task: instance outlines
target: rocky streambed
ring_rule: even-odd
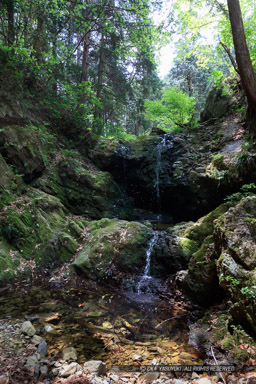
[[[118,383],[195,383],[206,384],[223,382],[220,375],[216,373],[209,374],[193,371],[192,367],[201,366],[206,363],[214,365],[213,357],[209,358],[206,349],[194,348],[189,341],[189,325],[203,314],[202,308],[191,303],[178,291],[171,293],[171,282],[156,296],[143,293],[138,294],[126,292],[109,286],[104,288],[95,283],[85,285],[79,280],[58,277],[52,278],[49,284],[46,279],[30,283],[24,281],[4,291],[1,296],[0,347],[1,354],[0,367],[0,383],[97,383],[101,384]],[[143,372],[147,368],[166,366],[189,366],[190,372]],[[247,371],[243,376],[248,378],[243,382],[239,372],[239,383],[253,383],[251,371]],[[229,377],[236,377],[237,372],[228,372]],[[231,364],[222,357],[221,364]],[[199,331],[204,334],[203,326]],[[196,331],[190,334],[196,336]],[[218,351],[215,355],[220,358]]]

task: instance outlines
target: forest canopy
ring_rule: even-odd
[[[47,115],[56,125],[60,124],[63,116],[71,124],[91,130],[98,135],[121,137],[129,134],[138,135],[148,133],[159,119],[153,118],[148,109],[154,105],[165,105],[166,89],[180,89],[177,94],[195,98],[196,104],[193,114],[194,118],[198,118],[204,106],[208,92],[214,85],[221,86],[226,79],[230,79],[229,84],[239,83],[241,76],[234,48],[228,5],[227,0],[177,0],[170,4],[166,1],[140,0],[0,0],[0,55],[1,91],[13,93],[29,107],[35,104],[43,110],[47,111]],[[254,0],[240,0],[246,40],[250,55],[253,71],[256,64],[256,49],[254,29],[256,14]],[[157,52],[163,45],[172,43],[173,47],[174,59],[169,61],[170,72],[162,81],[157,71]],[[187,115],[175,122],[180,124],[189,121]],[[160,120],[164,124],[163,115]]]

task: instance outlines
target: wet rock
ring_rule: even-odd
[[[106,372],[106,364],[101,361],[92,360],[92,361],[85,362],[83,368],[84,372],[88,372],[100,376],[104,375]]]
[[[36,345],[39,345],[43,340],[43,338],[37,335],[34,335],[31,340],[32,343]]]
[[[111,375],[109,376],[112,381],[116,383],[120,382],[119,381],[119,376],[117,375]]]
[[[21,331],[23,333],[24,333],[29,336],[34,336],[36,334],[36,330],[30,321],[26,321],[22,324]]]
[[[79,253],[77,258],[72,264],[72,269],[89,277],[100,279],[113,279],[121,283],[123,277],[129,272],[139,272],[145,262],[146,256],[146,251],[149,241],[153,235],[152,228],[140,223],[124,221],[114,219],[112,220],[105,218],[99,221],[93,221],[86,229],[86,235],[85,244],[83,248]]]
[[[45,340],[43,340],[43,342],[42,340],[38,346],[37,352],[42,356],[47,356],[48,352],[47,349],[47,344]]]
[[[74,347],[69,347],[65,348],[62,352],[62,356],[63,360],[67,361],[72,360],[77,360],[77,353]]]
[[[63,377],[67,377],[77,372],[77,367],[78,369],[79,364],[75,362],[73,362],[69,364],[64,364],[61,368],[59,372],[60,376]]]
[[[159,372],[147,372],[147,373],[141,376],[140,379],[145,381],[147,383],[151,383],[153,381],[158,379],[160,375]]]
[[[39,360],[36,354],[35,355],[29,356],[25,365],[25,366],[29,371],[32,374],[36,377],[38,377],[40,368]]]
[[[54,331],[54,327],[53,329],[50,325],[46,325],[44,328],[47,333],[55,332]]]
[[[53,368],[52,370],[52,374],[55,376],[57,376],[59,373],[59,369],[57,368]]]
[[[40,367],[40,373],[41,375],[45,375],[46,376],[48,372],[48,367],[45,365],[44,365]]]

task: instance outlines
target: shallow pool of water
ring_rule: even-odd
[[[48,344],[49,357],[60,357],[63,349],[67,346],[73,346],[77,349],[79,363],[90,359],[103,360],[109,368],[116,365],[121,366],[158,363],[173,364],[195,364],[202,363],[197,353],[188,343],[187,330],[187,316],[191,309],[183,299],[162,293],[162,297],[156,294],[140,292],[140,293],[97,286],[90,288],[68,285],[60,287],[50,287],[45,284],[34,286],[24,285],[8,292],[0,298],[0,312],[1,318],[8,316],[17,319],[30,319],[40,335],[46,339]],[[44,329],[44,325],[51,325],[53,332],[48,334]]]

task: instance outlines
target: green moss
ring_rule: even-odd
[[[116,220],[104,219],[92,222],[85,230],[87,235],[84,247],[73,264],[74,268],[88,274],[92,273],[104,278],[111,274],[111,266],[115,269],[130,272],[135,270],[142,265],[146,255],[145,251],[152,234],[152,230],[140,223]]]
[[[60,232],[58,235],[59,247],[58,245],[59,251],[59,260],[62,262],[66,262],[70,260],[71,258],[75,253],[78,247],[78,245],[77,241],[68,234],[64,232]]]
[[[16,252],[12,250],[6,241],[2,240],[1,242],[0,240],[0,282],[3,281],[9,280],[14,277],[14,272],[15,268],[19,265],[19,260],[20,256],[16,250]]]
[[[178,238],[178,245],[179,249],[182,253],[186,260],[189,260],[194,253],[198,248],[198,243],[193,240],[189,240],[191,239],[180,237],[182,238]]]
[[[222,215],[229,209],[228,205],[224,204],[222,204],[214,210],[207,215],[198,220],[196,223],[185,231],[185,236],[192,240],[196,241],[199,243],[201,243],[205,237],[209,236],[213,233],[214,225],[213,223],[215,219],[216,219]]]

